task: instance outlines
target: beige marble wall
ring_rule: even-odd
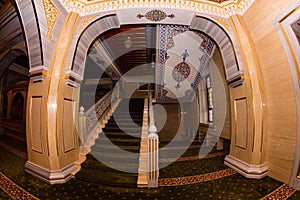
[[[263,116],[263,129],[266,141],[266,160],[269,170],[268,175],[282,181],[287,182],[289,181],[290,174],[294,157],[296,136],[297,122],[295,96],[291,74],[288,61],[278,34],[276,31],[272,21],[276,17],[294,1],[292,0],[280,0],[276,1],[260,0],[255,2],[245,14],[240,19],[246,30],[255,53],[254,58],[258,63],[258,76],[266,98],[264,102],[265,106],[265,113]]]
[[[224,124],[222,130],[220,137],[227,139],[230,139],[231,135],[231,117],[230,106],[229,91],[229,87],[227,83],[225,78],[226,76],[224,68],[224,66],[220,50],[217,47],[212,57],[212,59],[214,63],[217,67],[218,68],[214,70],[221,75],[222,79],[220,84],[224,85],[225,92],[226,96],[225,99],[226,99],[225,118]],[[212,79],[218,79],[219,77],[220,76],[216,76],[214,72],[212,75],[213,75]],[[213,99],[216,101],[219,99]]]

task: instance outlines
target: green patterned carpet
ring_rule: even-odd
[[[26,160],[15,155],[0,147],[0,171],[18,185],[35,196],[41,199],[96,199],[134,199],[132,200],[139,199],[180,199],[238,199],[247,200],[258,199],[266,195],[278,187],[282,185],[282,183],[271,178],[267,177],[261,180],[253,180],[247,179],[238,174],[236,174],[223,178],[195,184],[182,186],[176,186],[160,187],[156,189],[146,189],[128,188],[114,187],[97,184],[88,183],[74,179],[65,184],[59,185],[49,185],[24,173],[24,165]],[[10,199],[10,197],[0,190],[0,200]],[[288,199],[300,199],[300,192],[296,192]],[[187,166],[183,171],[190,171]],[[216,160],[223,158],[222,156]],[[186,161],[183,161],[183,166]]]

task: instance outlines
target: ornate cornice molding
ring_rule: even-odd
[[[196,12],[214,15],[216,16],[228,18],[232,15],[238,14],[242,15],[252,4],[256,0],[230,0],[218,2],[211,0],[96,0],[92,1],[84,0],[59,0],[61,2],[68,12],[75,12],[82,16],[94,14],[107,11],[129,8],[150,8],[156,7],[176,9],[181,9],[190,10]]]
[[[44,9],[46,18],[47,25],[48,29],[47,34],[46,33],[48,39],[51,40],[52,38],[52,31],[59,15],[59,11],[58,10],[53,4],[50,0],[43,0]]]

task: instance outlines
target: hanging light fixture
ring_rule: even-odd
[[[127,49],[131,47],[133,44],[131,37],[128,36],[126,40],[125,39],[124,44]]]

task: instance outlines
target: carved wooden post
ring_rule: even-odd
[[[157,132],[157,129],[155,125],[150,125],[149,129],[148,142],[148,151],[149,149],[148,158],[148,188],[158,187],[159,167],[159,157],[158,152],[159,148],[158,144],[159,138],[156,132]]]
[[[80,130],[78,130],[81,141],[81,151],[82,151],[84,146],[85,146],[87,130],[86,127],[86,114],[84,112],[84,108],[82,105],[80,108],[78,123],[78,129]]]
[[[7,119],[11,119],[12,117],[12,107],[13,97],[13,93],[12,91],[8,91],[7,94]]]

